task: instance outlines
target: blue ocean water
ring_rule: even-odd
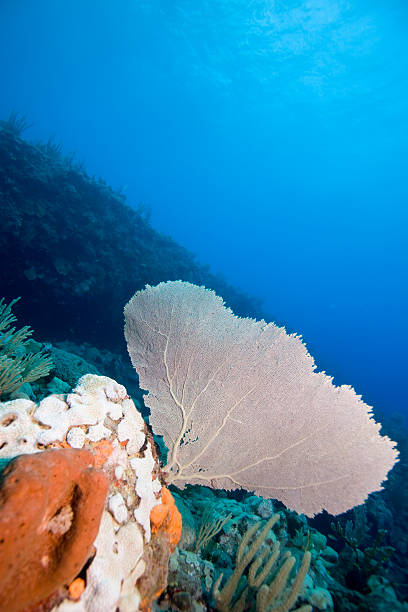
[[[152,226],[176,239],[230,282],[263,299],[268,318],[302,334],[319,367],[335,377],[336,384],[350,384],[381,412],[406,411],[407,283],[407,180],[408,8],[404,0],[310,0],[278,2],[271,0],[138,0],[108,1],[3,0],[0,7],[1,118],[14,111],[25,114],[32,126],[25,135],[30,138],[61,141],[65,151],[75,151],[88,170],[126,192],[128,204],[150,208]]]

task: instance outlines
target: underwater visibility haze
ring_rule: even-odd
[[[384,411],[406,411],[405,387],[407,224],[407,5],[401,0],[387,2],[358,0],[259,1],[227,0],[120,1],[4,1],[1,6],[0,47],[2,82],[0,114],[5,119],[12,110],[25,114],[32,127],[24,133],[29,138],[61,141],[66,152],[74,151],[89,171],[124,191],[131,206],[142,204],[151,210],[151,224],[198,255],[199,260],[252,295],[263,299],[264,312],[273,320],[303,335],[320,368],[333,374],[338,384],[353,384],[366,401]]]
[[[243,580],[248,580],[249,598],[241,609],[278,610],[408,611],[407,451],[408,179],[408,4],[401,0],[28,0],[0,0],[0,252],[0,392],[0,398],[31,401],[29,446],[52,454],[61,442],[94,456],[50,455],[50,474],[68,470],[73,482],[80,482],[84,516],[101,523],[106,543],[133,512],[144,533],[128,570],[121,561],[117,588],[124,610],[147,610],[160,593],[157,610],[233,610]],[[267,320],[301,336],[318,367],[338,385],[351,385],[383,425],[382,433],[397,441],[401,460],[392,471],[385,489],[337,521],[326,513],[311,522],[269,500],[191,487],[181,491],[167,489],[153,442],[137,410],[126,415],[127,390],[147,420],[141,390],[124,352],[123,309],[135,291],[177,279],[214,290],[238,316]],[[12,612],[12,583],[20,586],[15,611],[47,599],[48,610],[67,611],[65,597],[87,609],[105,578],[99,569],[110,555],[100,552],[85,579],[84,565],[96,536],[92,529],[87,540],[75,541],[60,571],[64,586],[50,573],[45,587],[38,572],[27,596],[18,564],[3,583],[0,560],[0,592]],[[290,559],[278,595],[261,580],[256,586],[243,564],[245,544],[256,557],[254,517],[279,524],[280,545]],[[382,439],[386,461],[367,446],[364,488],[356,490],[360,475],[353,462],[353,485],[333,495],[322,488],[319,501],[305,493],[290,506],[293,510],[333,508],[343,512],[375,490],[395,459],[395,451]],[[57,410],[86,405],[95,428],[108,427],[107,440],[100,440],[73,417],[58,428],[46,394],[68,394]],[[350,434],[329,439],[341,457],[343,445],[357,447],[367,434],[374,448],[380,438],[350,414]],[[98,471],[114,448],[122,448],[121,468],[115,474],[118,496],[104,509],[105,497],[113,483]],[[50,532],[64,534],[62,525],[73,524],[62,482]],[[292,497],[279,489],[296,488],[295,470],[286,482],[252,486],[259,496],[268,486],[286,504]],[[141,380],[150,380],[143,364],[151,362],[156,340],[147,339],[150,356],[141,358],[137,348],[128,349]],[[163,407],[161,431],[168,448],[177,447],[177,427]],[[188,471],[196,421],[178,439]],[[229,600],[222,581],[211,586],[221,573],[235,576],[237,591]],[[344,387],[337,397],[346,414],[353,401],[360,411],[362,404]],[[32,466],[17,466],[26,476],[33,469],[46,481],[46,468],[37,456]],[[308,426],[300,419],[291,428],[295,447]],[[14,312],[21,326],[32,324],[36,343],[27,331],[16,338]],[[54,551],[52,539],[39,542],[30,563],[43,551]],[[174,381],[182,370],[182,350],[176,343]],[[149,472],[145,489],[130,493],[128,487]],[[189,360],[186,379],[169,393],[188,395]],[[328,476],[313,465],[316,490]],[[109,596],[99,610],[115,610],[114,588]],[[134,523],[116,546],[120,558]],[[167,309],[155,303],[142,320],[150,317]],[[0,426],[0,461],[8,456],[1,443],[6,415]],[[89,513],[92,486],[99,501]],[[137,577],[138,593],[131,592],[129,577]],[[175,473],[185,467],[173,457],[171,465]],[[203,477],[199,467],[190,482],[196,485]],[[160,511],[155,503],[161,482],[163,489]],[[36,432],[39,421],[54,433]],[[380,475],[368,482],[374,463]],[[266,530],[258,546],[270,545]],[[143,558],[148,568],[149,580],[138,562]],[[307,359],[299,360],[299,381]],[[153,383],[154,398],[165,396]],[[95,417],[93,402],[103,396]],[[137,339],[149,336],[138,328]],[[163,442],[155,439],[164,457]],[[132,474],[124,485],[123,472]]]

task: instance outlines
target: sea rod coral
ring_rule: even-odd
[[[236,317],[213,291],[184,282],[176,281],[159,284],[136,293],[125,308],[125,334],[132,362],[139,375],[141,387],[149,392],[144,401],[151,411],[150,422],[155,433],[162,436],[170,452],[167,467],[168,481],[182,488],[189,483],[227,489],[245,488],[260,496],[280,499],[289,508],[312,516],[324,509],[335,515],[364,502],[370,492],[377,491],[397,458],[395,443],[379,433],[380,427],[371,416],[371,410],[349,386],[336,387],[325,373],[315,371],[316,367],[301,338],[271,323]]]

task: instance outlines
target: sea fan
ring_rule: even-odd
[[[155,433],[162,436],[170,452],[168,465],[169,481],[182,488],[188,483],[227,489],[244,488],[264,497],[277,498],[296,511],[312,515],[324,509],[335,515],[363,502],[370,492],[381,489],[381,483],[396,461],[397,453],[394,442],[379,434],[380,426],[371,417],[371,410],[349,386],[336,387],[325,373],[315,371],[314,361],[300,338],[271,323],[236,317],[211,290],[176,280],[138,291],[125,308],[125,334],[131,359],[139,375],[141,387],[149,391],[144,401],[151,411],[151,424]]]

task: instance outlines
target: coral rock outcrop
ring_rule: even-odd
[[[165,586],[169,554],[176,541],[174,534],[171,540],[166,536],[157,537],[157,525],[153,524],[154,533],[152,538],[150,516],[153,508],[166,502],[162,497],[161,473],[151,435],[139,412],[123,386],[106,377],[86,374],[80,379],[76,388],[68,395],[51,395],[37,404],[28,400],[16,400],[0,404],[0,459],[28,453],[37,453],[52,448],[73,448],[88,451],[93,454],[95,466],[102,470],[108,479],[109,485],[99,530],[93,545],[95,550],[94,556],[81,575],[85,580],[84,591],[75,597],[67,591],[67,597],[52,609],[56,612],[115,612],[136,612],[143,601],[143,607],[149,606],[154,594],[141,578],[146,575],[160,576],[158,590]]]

